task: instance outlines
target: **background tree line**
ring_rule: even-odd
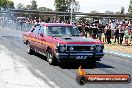
[[[53,11],[53,10],[44,6],[42,7],[38,7],[37,2],[36,0],[32,0],[30,4],[29,5],[25,5],[21,3],[19,3],[16,7],[15,9],[14,4],[14,2],[10,0],[0,0],[0,10],[16,9],[27,10],[32,10],[47,11]],[[79,2],[77,0],[73,0],[73,2],[72,4],[72,0],[54,0],[54,3],[55,11],[61,11],[70,12],[71,10],[71,5],[73,5],[73,12],[79,11],[80,7]],[[107,10],[109,11],[105,11],[106,14],[125,14],[125,8],[123,7],[121,7],[120,11],[115,12],[111,11]],[[130,4],[128,10],[128,14],[132,14],[132,0],[130,0]],[[44,17],[38,14],[36,16],[36,14],[31,17],[33,17],[38,16],[42,18],[44,18]],[[94,10],[89,13],[99,13],[98,11]],[[67,20],[71,18],[68,16],[65,17],[66,21]],[[65,18],[64,17],[60,17],[61,20]],[[23,15],[22,13],[21,15]]]
[[[38,7],[36,0],[32,0],[31,3],[31,4],[25,6],[24,4],[20,3],[16,6],[16,8],[14,6],[14,2],[10,0],[0,0],[0,10],[16,9],[28,10],[33,10],[48,11],[53,11],[53,10],[49,8],[42,6],[44,7]],[[72,0],[54,0],[55,11],[61,11],[70,12],[71,10],[71,4]],[[73,10],[74,12],[79,11],[80,7],[79,2],[75,0],[73,0]],[[105,11],[105,13],[114,14],[124,14],[125,12],[125,11],[124,7],[121,7],[121,10],[116,12],[110,11]],[[128,9],[128,13],[132,14],[132,0],[130,0],[130,4]],[[100,13],[98,11],[94,10],[89,13]]]

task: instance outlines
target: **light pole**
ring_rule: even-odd
[[[72,19],[73,7],[73,0],[72,0],[71,5],[71,17],[70,24],[72,24]]]

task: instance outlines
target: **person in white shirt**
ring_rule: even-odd
[[[111,37],[114,38],[114,33],[116,29],[116,23],[113,19],[110,25],[111,29]]]
[[[123,41],[125,30],[125,25],[123,24],[122,23],[119,27],[119,32],[120,38],[119,36],[120,42],[121,46]]]
[[[132,20],[130,20],[128,26],[128,28],[130,36],[130,42],[132,45]]]

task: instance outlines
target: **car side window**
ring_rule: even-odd
[[[40,34],[44,34],[44,27],[42,26],[40,26],[40,28],[38,32]]]
[[[38,34],[39,32],[40,26],[36,26],[33,31],[34,34]]]

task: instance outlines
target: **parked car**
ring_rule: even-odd
[[[77,27],[73,25],[60,23],[41,23],[34,25],[30,31],[24,33],[23,35],[24,43],[28,46],[27,51],[30,55],[31,54],[35,52],[38,52],[45,55],[49,64],[54,64],[60,62],[77,62],[81,63],[83,62],[95,65],[96,61],[100,61],[100,57],[101,59],[104,55],[103,51],[104,47],[103,43],[98,40],[93,39],[91,38],[87,38],[83,36],[81,36],[79,31]]]

